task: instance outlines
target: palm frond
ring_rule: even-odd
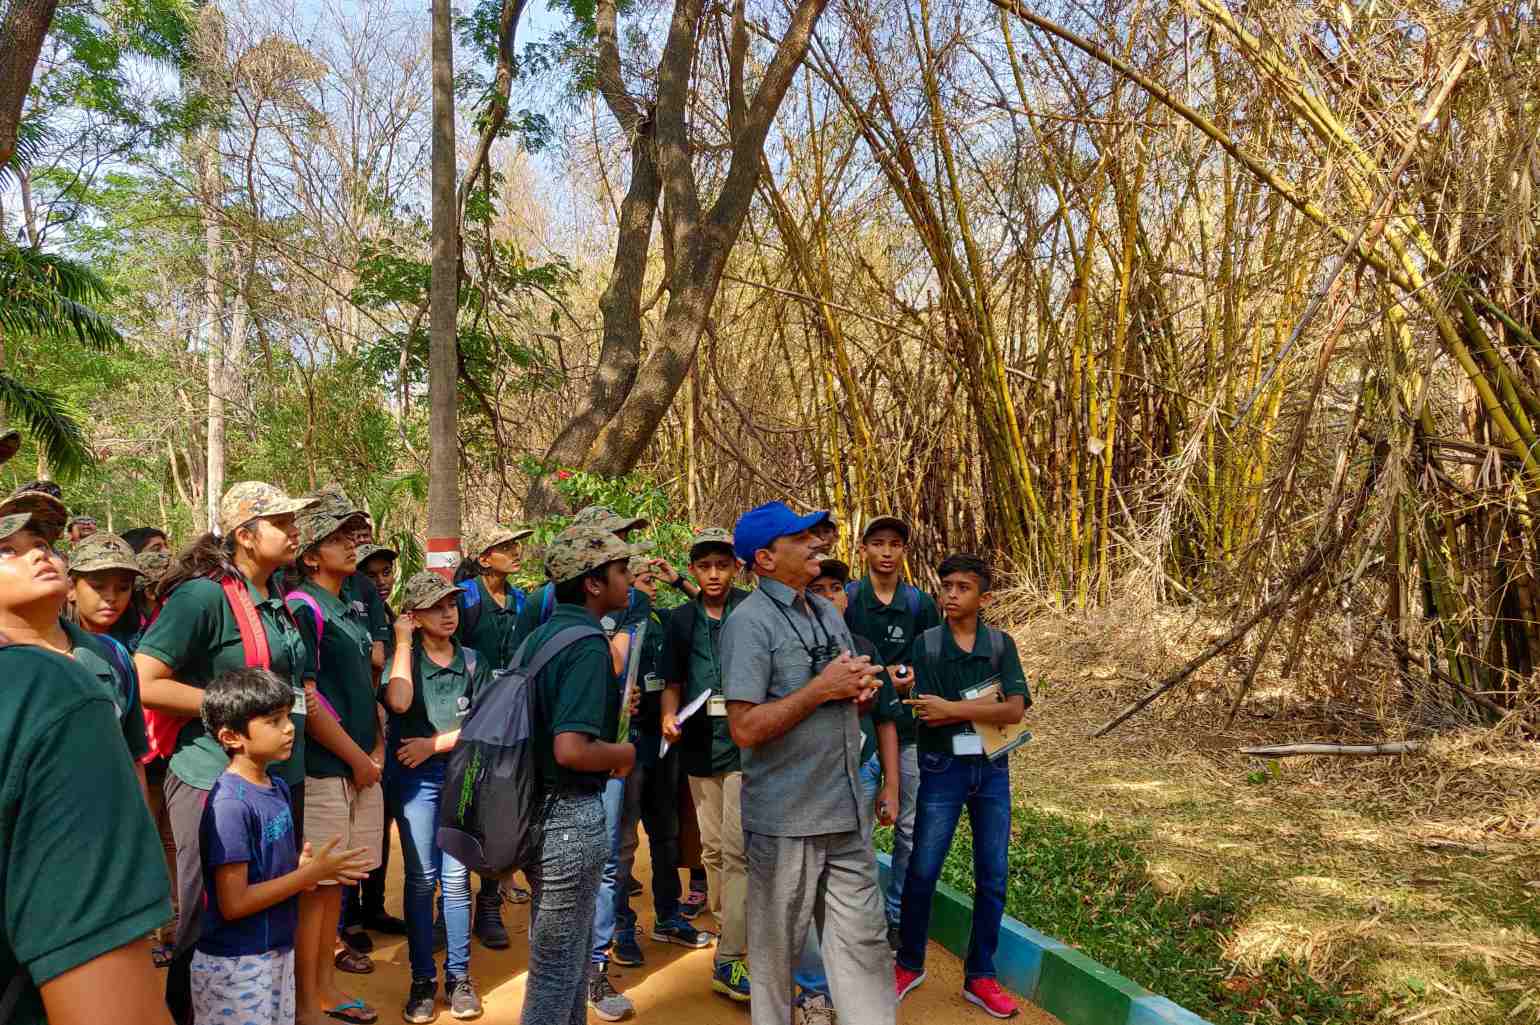
[[[71,475],[95,461],[80,424],[66,407],[62,399],[54,393],[28,385],[6,373],[0,373],[0,407],[4,407],[9,419],[23,423],[31,435],[42,447],[49,463],[61,474]]]
[[[15,148],[9,162],[0,166],[0,188],[7,187],[13,183],[21,170],[36,164],[42,157],[50,135],[45,121],[41,117],[34,116],[23,119],[17,126]]]
[[[0,333],[60,338],[73,335],[86,345],[99,350],[111,349],[123,344],[123,338],[108,318],[93,308],[91,304],[106,301],[111,294],[105,282],[86,266],[69,258],[30,246],[20,246],[0,241]]]

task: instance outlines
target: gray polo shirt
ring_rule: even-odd
[[[854,701],[827,702],[781,737],[742,752],[742,825],[746,831],[767,836],[800,837],[861,830],[863,809],[859,776],[862,735]],[[762,578],[757,589],[723,623],[720,650],[725,699],[759,704],[782,699],[805,687],[814,675],[810,652],[831,644],[836,653],[854,648],[842,616],[824,599],[799,595],[780,582]]]

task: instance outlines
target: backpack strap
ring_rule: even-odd
[[[516,586],[512,589],[512,593],[515,615],[522,614],[527,604],[527,597],[522,588]]]
[[[853,602],[857,593],[859,585],[859,581],[847,581],[844,589],[847,600]]]
[[[927,629],[922,635],[922,641],[926,658],[933,662],[939,661],[941,656],[942,642],[941,630],[945,627],[939,626]]]
[[[528,661],[522,668],[526,679],[533,680],[544,668],[549,661],[568,647],[581,640],[591,637],[604,639],[604,633],[597,628],[585,625],[575,625],[561,630],[545,641],[541,646],[528,656]]]
[[[543,625],[549,620],[554,611],[555,600],[554,583],[547,583],[542,590],[541,606],[539,623]]]
[[[314,618],[319,661],[319,650],[324,633],[325,617],[317,600],[307,592],[297,589],[287,593],[284,597],[286,603],[298,600],[309,606]]]
[[[914,585],[904,582],[900,586],[905,593],[907,608],[910,615],[913,619],[918,619],[920,608],[920,592]]]
[[[127,650],[119,641],[107,634],[94,635],[101,641],[111,657],[115,668],[122,676],[126,685],[131,685],[134,679],[134,674],[131,659]]]
[[[985,625],[984,628],[990,641],[991,651],[990,658],[992,674],[999,676],[1003,659],[1003,650],[1006,640],[1004,632],[996,627]]]
[[[245,581],[238,576],[224,576],[219,583],[233,611],[241,639],[246,667],[272,668],[267,636]]]

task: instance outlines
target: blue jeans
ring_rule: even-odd
[[[602,795],[608,855],[602,869],[593,921],[593,933],[591,957],[592,964],[601,969],[609,963],[608,949],[613,939],[616,926],[616,892],[621,840],[621,828],[626,792],[626,779],[607,779]]]
[[[626,888],[632,876],[638,842],[637,823],[645,827],[650,847],[652,891],[656,922],[663,922],[677,917],[681,890],[678,869],[678,807],[679,765],[677,755],[653,760],[648,764],[639,761],[626,780],[622,813],[617,878],[614,896],[617,931],[634,931],[638,917],[630,906],[630,896]],[[658,743],[654,738],[644,738],[643,743]]]
[[[388,760],[386,771],[386,800],[395,811],[403,855],[405,880],[403,908],[408,930],[409,955],[413,979],[435,979],[433,917],[435,885],[443,887],[443,914],[447,935],[445,977],[455,979],[468,977],[470,921],[469,873],[465,866],[439,848],[436,841],[441,796],[448,757],[438,756],[413,769],[401,765],[394,757]]]
[[[975,889],[970,943],[964,967],[966,979],[996,976],[994,961],[1005,904],[1011,817],[1008,759],[995,763],[982,756],[960,756],[926,753],[919,757],[920,775],[914,849],[905,883],[897,965],[912,971],[923,971],[933,896],[963,808],[967,808],[972,830]]]

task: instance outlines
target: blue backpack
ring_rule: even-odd
[[[459,592],[457,603],[459,607],[461,636],[468,636],[475,630],[483,610],[481,591],[472,578],[462,582],[463,590]],[[514,587],[512,591],[513,609],[515,615],[521,614],[526,606],[526,596],[521,588]],[[541,622],[548,618],[543,616]]]
[[[918,619],[920,610],[921,598],[918,588],[906,582],[901,582],[897,592],[905,597],[907,609],[911,617]],[[861,581],[851,581],[846,583],[845,592],[848,600],[854,602]]]

